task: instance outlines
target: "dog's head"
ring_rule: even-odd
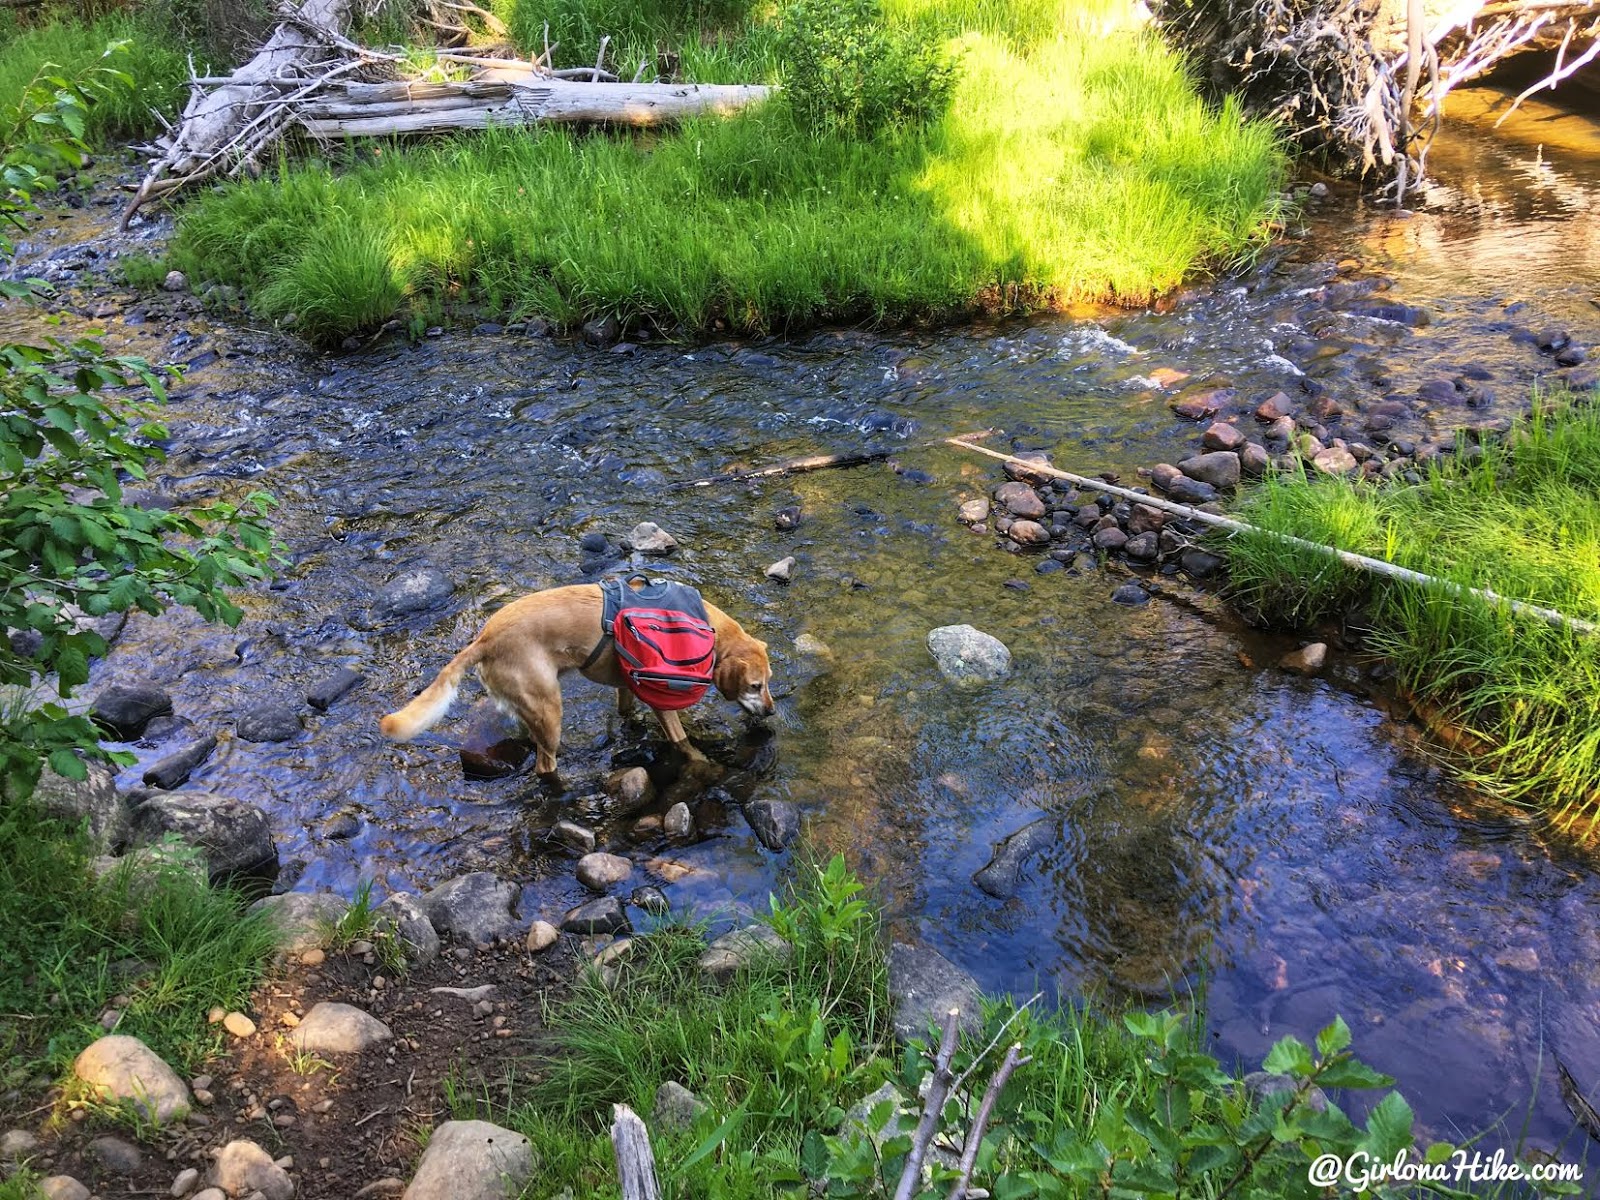
[[[753,716],[768,716],[776,710],[769,689],[771,672],[766,643],[741,632],[738,636],[719,639],[714,679],[717,689],[726,699],[737,703]]]

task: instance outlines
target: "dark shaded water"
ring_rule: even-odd
[[[452,746],[465,729],[489,726],[476,687],[424,744],[391,747],[374,728],[512,595],[578,578],[578,536],[656,519],[678,537],[684,552],[651,570],[693,581],[772,645],[781,707],[770,740],[746,734],[722,704],[697,711],[698,728],[741,756],[729,792],[794,799],[823,848],[843,850],[886,899],[897,933],[931,943],[997,989],[1154,994],[1207,972],[1211,1031],[1218,1052],[1258,1060],[1274,1039],[1346,1016],[1363,1056],[1397,1076],[1431,1132],[1446,1137],[1501,1117],[1551,1146],[1573,1126],[1556,1088],[1554,1054],[1589,1088],[1600,1087],[1600,881],[1591,858],[1550,848],[1530,826],[1458,792],[1430,762],[1418,731],[1385,715],[1355,661],[1313,681],[1262,668],[1295,643],[1246,631],[1213,600],[1171,582],[1142,610],[1110,605],[1116,569],[1044,576],[954,522],[955,507],[998,476],[935,439],[989,425],[1081,472],[1136,469],[1177,455],[1194,437],[1148,380],[1160,366],[1192,373],[1185,387],[1230,385],[1251,396],[1320,389],[1354,410],[1477,365],[1490,375],[1478,407],[1407,403],[1401,431],[1422,439],[1517,411],[1549,361],[1512,334],[1555,322],[1598,336],[1600,165],[1591,125],[1545,112],[1497,138],[1464,126],[1435,154],[1429,207],[1409,220],[1334,202],[1262,270],[1162,313],[1121,313],[922,336],[837,333],[755,347],[651,348],[627,357],[516,337],[458,337],[326,359],[288,356],[259,335],[217,326],[173,345],[171,327],[113,328],[112,338],[180,361],[220,353],[191,374],[173,415],[171,493],[274,492],[293,559],[280,589],[251,596],[237,632],[176,616],[134,623],[94,683],[149,676],[171,688],[181,712],[225,742],[196,783],[267,807],[294,887],[414,889],[475,868],[524,882],[524,917],[554,916],[579,897],[566,857],[548,852],[542,832],[575,810],[624,843],[629,824],[595,797],[599,775],[656,744],[611,716],[611,694],[578,682],[568,687],[563,764],[570,792],[552,799],[530,778],[464,782]],[[698,871],[666,888],[675,905],[723,912],[760,901],[788,867],[759,848],[736,811],[703,805],[699,844],[659,852]],[[296,698],[338,664],[359,668],[369,682],[280,747],[226,740],[235,714],[266,695]],[[1017,658],[1012,678],[973,694],[944,686],[923,643],[930,627],[961,621],[1000,636]],[[674,491],[669,484],[793,455],[892,446],[895,466],[828,472],[757,486]],[[444,570],[457,590],[435,614],[373,629],[367,609],[385,581],[422,565]],[[1048,834],[1011,900],[994,900],[969,882],[997,840],[1043,816]],[[1350,312],[1383,275],[1392,300],[1427,310],[1431,323],[1416,328]],[[789,587],[763,580],[764,566],[790,553],[800,562]],[[774,529],[773,511],[798,502],[810,518],[793,534]],[[1345,256],[1361,260],[1355,283],[1325,288]],[[359,818],[355,837],[325,836],[341,815]],[[826,643],[828,656],[797,651],[802,633]]]

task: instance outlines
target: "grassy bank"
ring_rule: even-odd
[[[111,42],[127,41],[126,53],[118,59],[117,67],[133,77],[132,88],[110,90],[89,112],[88,131],[91,141],[104,145],[116,139],[147,135],[160,127],[150,112],[154,108],[170,116],[181,108],[186,96],[186,46],[168,22],[151,11],[112,14],[87,23],[64,16],[35,25],[0,24],[0,129],[14,126],[26,90],[39,76],[78,76],[99,62]]]
[[[307,162],[196,200],[183,216],[172,259],[193,278],[241,284],[262,316],[293,315],[313,340],[335,343],[399,313],[425,324],[454,307],[507,316],[542,315],[565,325],[600,314],[647,318],[684,332],[784,330],[824,321],[942,319],[984,308],[1022,308],[1101,298],[1141,303],[1195,271],[1240,260],[1261,244],[1274,209],[1283,161],[1269,130],[1229,108],[1211,112],[1198,100],[1178,59],[1146,31],[1104,28],[1104,9],[1021,0],[942,5],[896,0],[882,18],[892,37],[937,41],[957,70],[947,110],[926,123],[891,122],[869,135],[803,121],[781,100],[733,119],[705,119],[653,137],[502,131],[405,148],[363,147],[342,168]],[[677,28],[683,76],[712,80],[779,80],[790,69],[778,61],[782,13],[730,4],[697,7],[692,37]],[[526,40],[551,20],[551,37],[580,47],[601,28],[623,30],[622,63],[656,45],[649,4],[624,19],[621,5],[568,1],[512,7],[508,24]]]
[[[609,1131],[614,1103],[628,1104],[648,1120],[665,1197],[768,1198],[810,1193],[841,1197],[887,1196],[901,1175],[920,1104],[917,1087],[932,1066],[925,1045],[896,1046],[878,920],[838,858],[774,908],[772,924],[794,947],[790,959],[760,958],[722,986],[709,981],[696,965],[705,944],[693,929],[676,925],[633,939],[608,981],[590,970],[544,1020],[554,1053],[514,1086],[509,1104],[457,1089],[453,1115],[491,1118],[523,1131],[534,1145],[534,1179],[524,1196],[615,1197],[618,1187]],[[1286,1038],[1266,1060],[1284,1088],[1271,1096],[1254,1095],[1206,1054],[1200,1024],[1189,1013],[1122,1012],[1095,1007],[1045,1015],[1002,1000],[987,1005],[982,1035],[963,1039],[951,1069],[966,1078],[942,1116],[948,1146],[959,1148],[978,1098],[1011,1043],[1027,1058],[1002,1093],[979,1152],[974,1183],[1007,1198],[1142,1194],[1252,1198],[1326,1195],[1305,1182],[1309,1155],[1359,1146],[1387,1160],[1411,1141],[1411,1112],[1399,1095],[1386,1096],[1360,1128],[1336,1108],[1315,1114],[1312,1089],[1385,1087],[1389,1082],[1352,1058],[1342,1022],[1324,1031],[1314,1048]],[[685,1086],[707,1106],[688,1127],[672,1129],[654,1113],[657,1089],[668,1081]],[[955,1171],[939,1164],[922,1196],[947,1196]]]
[[[77,830],[39,816],[29,802],[0,803],[0,1069],[7,1086],[14,1086],[42,1071],[53,1077],[66,1070],[81,1049],[106,1032],[100,1017],[113,1008],[122,1014],[115,1031],[139,1037],[180,1071],[191,1072],[220,1047],[221,1033],[205,1019],[210,1006],[236,1007],[245,1000],[272,953],[274,934],[257,919],[244,917],[240,899],[211,888],[192,870],[137,871],[125,866],[100,879],[92,872],[89,840]]]
[[[1385,582],[1269,539],[1240,536],[1224,542],[1234,591],[1244,604],[1273,620],[1300,626],[1358,611],[1371,623],[1370,645],[1395,663],[1401,683],[1459,728],[1460,766],[1469,780],[1501,796],[1546,807],[1568,828],[1593,831],[1600,816],[1600,644],[1594,636],[1552,626],[1440,589]],[[1246,496],[1240,516],[1256,525],[1395,562],[1454,583],[1537,603],[1582,620],[1600,621],[1600,411],[1564,401],[1537,403],[1532,418],[1506,444],[1491,444],[1443,463],[1421,486],[1377,487],[1332,479],[1274,478]]]

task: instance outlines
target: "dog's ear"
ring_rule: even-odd
[[[744,651],[741,647],[718,654],[714,668],[714,682],[721,696],[731,701],[737,701],[743,689],[745,676]]]

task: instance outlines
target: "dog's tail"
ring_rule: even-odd
[[[397,742],[408,742],[437,723],[448,711],[457,694],[462,676],[482,658],[484,650],[479,642],[475,641],[454,657],[425,689],[403,708],[382,718],[378,724],[384,737]]]

